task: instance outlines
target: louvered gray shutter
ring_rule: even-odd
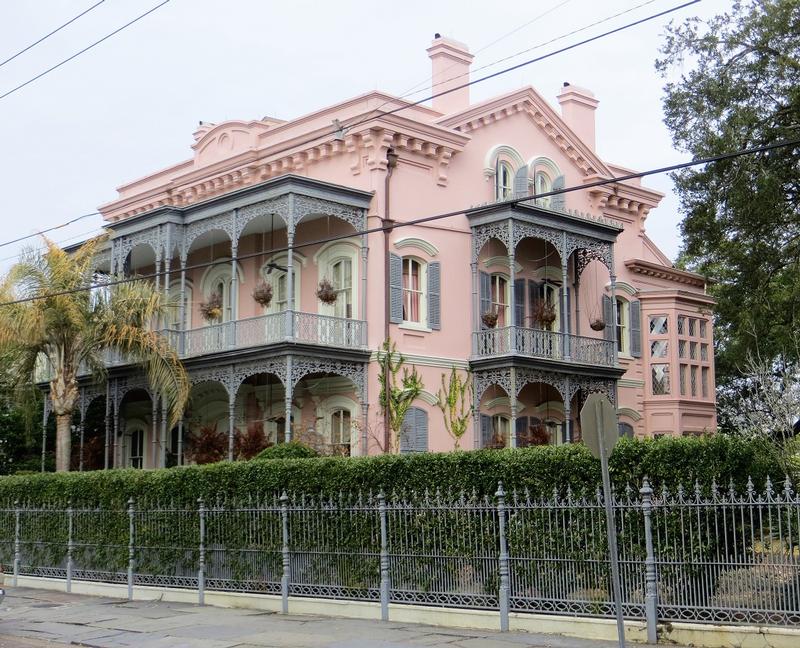
[[[566,292],[566,304],[567,308],[566,317],[566,331],[568,334],[572,332],[571,319],[571,292],[569,287],[567,287]]]
[[[553,210],[565,211],[565,193],[558,193],[560,194],[555,194],[550,197],[550,205]],[[565,180],[564,175],[559,175],[552,182],[551,190],[554,191],[563,190],[565,187]]]
[[[490,416],[481,413],[480,418],[480,426],[481,442],[480,447],[485,448],[490,445],[493,439],[492,425],[492,421]]]
[[[523,447],[520,442],[522,439],[524,445],[528,445],[527,439],[528,435],[528,416],[517,417],[515,427],[515,431],[517,442],[517,447]]]
[[[415,417],[415,432],[414,445],[413,447],[415,452],[428,452],[428,415],[426,411],[420,408],[411,408],[416,410]]]
[[[416,435],[415,422],[415,408],[412,407],[407,410],[403,420],[400,436],[400,453],[403,454],[413,452],[413,448],[415,447]]]
[[[428,327],[434,330],[441,330],[440,304],[441,299],[440,296],[441,292],[440,283],[440,268],[441,264],[438,262],[432,262],[428,264],[428,284],[427,288],[428,308]]]
[[[516,173],[514,178],[513,191],[514,198],[521,198],[529,195],[529,187],[528,166],[524,164]]]
[[[611,298],[606,295],[602,295],[603,318],[605,323],[604,336],[606,340],[611,340],[615,339],[616,333],[613,326],[613,307]]]
[[[491,277],[488,273],[480,272],[479,276],[480,290],[479,294],[480,302],[480,315],[489,312],[491,309]],[[481,321],[481,329],[487,328],[485,324]]]
[[[525,279],[521,278],[514,281],[514,298],[515,302],[514,313],[514,317],[513,326],[524,326],[525,302]]]
[[[390,323],[401,323],[403,319],[403,301],[402,278],[402,258],[390,252],[390,275],[389,280],[390,302]]]
[[[630,331],[630,348],[632,357],[641,357],[642,353],[641,324],[641,305],[639,300],[634,300],[629,303]]]

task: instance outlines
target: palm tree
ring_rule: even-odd
[[[141,364],[153,389],[162,395],[169,407],[171,425],[175,424],[182,414],[189,394],[188,377],[176,353],[162,336],[151,330],[149,325],[165,313],[167,306],[151,283],[143,280],[98,288],[94,258],[99,247],[108,239],[104,235],[87,241],[76,251],[67,253],[47,238],[45,251],[27,250],[0,284],[0,354],[5,360],[3,370],[9,383],[21,394],[31,394],[35,388],[34,377],[37,368],[45,359],[51,368],[50,397],[57,425],[56,470],[69,471],[71,450],[70,425],[79,395],[77,378],[80,370],[88,371],[97,382],[103,380],[105,372],[104,356],[106,351],[117,351],[132,362]]]

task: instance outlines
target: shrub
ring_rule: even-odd
[[[263,450],[254,458],[260,460],[293,459],[314,458],[319,456],[318,452],[312,448],[300,442],[291,441],[291,442],[274,445]]]

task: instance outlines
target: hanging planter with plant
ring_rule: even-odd
[[[552,325],[556,318],[556,313],[555,306],[551,303],[545,300],[539,300],[535,305],[533,311],[533,319],[542,326],[548,326]]]
[[[486,311],[481,315],[481,319],[484,325],[491,329],[497,325],[498,319],[498,313],[495,311]]]
[[[263,307],[268,307],[270,304],[273,297],[273,286],[268,282],[261,280],[256,286],[253,291],[252,296],[257,303]]]
[[[220,294],[216,292],[212,292],[205,301],[200,304],[200,310],[202,315],[206,321],[211,322],[219,320],[222,315],[222,298]]]
[[[331,282],[327,279],[323,278],[319,283],[316,293],[319,300],[324,303],[330,305],[336,302],[337,294]]]
[[[606,328],[606,324],[603,319],[598,317],[599,318],[593,318],[590,322],[590,328],[595,331],[602,331]]]

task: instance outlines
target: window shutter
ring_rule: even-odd
[[[529,195],[529,187],[528,166],[524,165],[515,173],[513,188],[513,194],[514,198],[521,198]]]
[[[632,300],[629,304],[630,332],[630,348],[632,357],[641,357],[642,353],[641,324],[641,306],[639,300]]]
[[[479,276],[480,290],[479,294],[480,304],[480,316],[491,310],[491,277],[488,273],[480,272]],[[485,324],[481,321],[481,329],[487,328]]]
[[[602,295],[603,318],[605,323],[604,336],[606,340],[614,340],[616,334],[613,328],[613,310],[611,298],[606,295]]]
[[[566,303],[567,307],[566,318],[566,331],[569,335],[572,331],[571,318],[571,291],[568,286],[566,289]]]
[[[514,286],[514,296],[515,304],[513,324],[515,326],[524,326],[525,304],[525,281],[524,277],[519,279],[515,279]]]
[[[434,330],[441,330],[440,303],[441,299],[440,278],[440,262],[432,262],[428,264],[428,284],[427,288],[428,310],[428,327]]]
[[[390,323],[401,323],[403,316],[402,263],[402,258],[390,252],[390,275],[389,280],[390,302]]]
[[[528,444],[527,440],[528,434],[528,416],[523,416],[521,417],[517,417],[515,425],[515,432],[517,443],[517,447],[522,447],[519,442],[522,441],[526,445]]]
[[[491,444],[493,438],[492,425],[492,421],[490,416],[481,413],[480,418],[480,428],[481,440],[480,447],[485,448]]]
[[[529,316],[528,327],[533,327],[537,324],[533,318],[534,311],[541,297],[541,283],[535,280],[528,280],[529,306],[529,311],[528,309]]]
[[[415,420],[416,422],[415,427],[414,452],[428,452],[428,415],[426,411],[420,408],[411,408],[416,410]]]
[[[565,211],[565,196],[564,192],[559,194],[555,194],[550,197],[550,205],[553,210]],[[552,191],[563,190],[565,187],[565,180],[564,175],[559,175],[553,180],[551,188]]]

